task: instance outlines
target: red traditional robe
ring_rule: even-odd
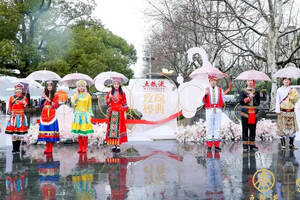
[[[58,107],[59,103],[59,99],[58,95],[55,95],[52,100],[51,102],[47,101],[44,99],[42,99],[43,102],[41,115],[40,122],[38,141],[52,142],[56,142],[59,141],[59,130],[58,121],[56,117],[56,108]]]
[[[53,99],[52,98],[52,102],[46,101],[45,102],[42,109],[41,115],[41,119],[42,121],[40,122],[49,123],[55,118],[56,113],[56,109],[57,109],[59,104],[59,100],[58,95],[55,95]]]
[[[28,129],[28,124],[27,119],[24,113],[25,108],[28,104],[28,99],[24,96],[19,96],[13,95],[15,96],[11,96],[9,100],[9,111],[10,117],[7,124],[6,131],[5,129],[6,134],[22,135],[27,133]]]
[[[108,122],[106,138],[106,141],[108,145],[119,145],[125,142],[127,142],[127,135],[125,117],[125,113],[128,109],[125,93],[121,94],[117,91],[116,91],[111,99],[109,99],[111,92],[108,92],[107,96],[106,97],[106,102],[109,107]]]

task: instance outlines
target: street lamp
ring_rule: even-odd
[[[151,80],[152,68],[152,61],[157,60],[157,58],[152,56],[151,53],[149,56],[143,57],[143,60],[149,62],[149,76]]]

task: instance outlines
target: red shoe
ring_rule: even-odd
[[[79,154],[79,156],[78,165],[82,165],[83,163],[83,154]]]
[[[78,136],[78,142],[79,148],[78,153],[82,153],[83,149],[83,140],[82,136]]]
[[[55,142],[51,142],[50,144],[49,142],[49,149],[48,153],[52,154],[54,143]]]
[[[82,138],[83,140],[83,146],[82,153],[86,153],[87,151],[88,137],[84,137]]]
[[[50,153],[49,152],[50,145],[49,147],[50,143],[46,142],[48,143],[45,144],[46,148],[44,151],[44,154]]]

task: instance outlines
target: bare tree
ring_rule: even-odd
[[[239,73],[244,70],[252,68],[263,71],[272,75],[280,68],[285,66],[288,62],[299,63],[300,59],[299,53],[300,45],[300,28],[298,20],[298,13],[299,9],[295,5],[295,0],[189,0],[176,1],[172,0],[158,0],[156,1],[148,1],[152,9],[146,13],[150,17],[157,22],[155,31],[153,31],[148,42],[153,43],[152,47],[161,52],[169,66],[175,69],[176,72],[180,72],[187,76],[190,72],[184,53],[188,48],[201,45],[206,49],[210,56],[210,61],[223,71],[232,74]],[[272,82],[271,101],[271,109],[274,109],[274,98],[277,87],[276,82]]]

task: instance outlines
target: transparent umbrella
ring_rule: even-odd
[[[47,70],[38,70],[40,71],[35,71],[30,74],[26,77],[26,79],[30,79],[40,81],[46,81],[50,80],[54,81],[58,81],[62,78],[59,75],[54,72]]]
[[[103,91],[107,90],[107,86],[111,85],[112,83],[112,79],[115,78],[119,78],[121,80],[122,84],[124,84],[128,82],[128,78],[124,75],[120,73],[112,71],[107,71],[109,72],[103,72],[97,75],[94,80],[95,80],[95,86],[98,91]]]
[[[226,73],[221,72],[218,68],[211,66],[204,66],[202,67],[197,69],[191,73],[190,77],[193,79],[200,79],[207,78],[209,76],[216,76],[218,80],[219,79],[224,78],[228,76]]]
[[[73,73],[69,74],[63,77],[59,82],[60,85],[63,86],[72,87],[76,87],[76,82],[80,80],[83,80],[87,82],[88,86],[90,86],[94,84],[94,83],[93,79],[89,76],[85,74],[79,73]]]
[[[271,81],[271,80],[265,73],[255,70],[249,70],[244,72],[243,72],[234,80],[247,80],[264,81]]]
[[[282,69],[281,69],[275,73],[273,77],[278,78],[286,78],[284,77],[289,78],[296,79],[300,78],[300,69],[298,68],[293,64],[288,64],[288,66]]]

